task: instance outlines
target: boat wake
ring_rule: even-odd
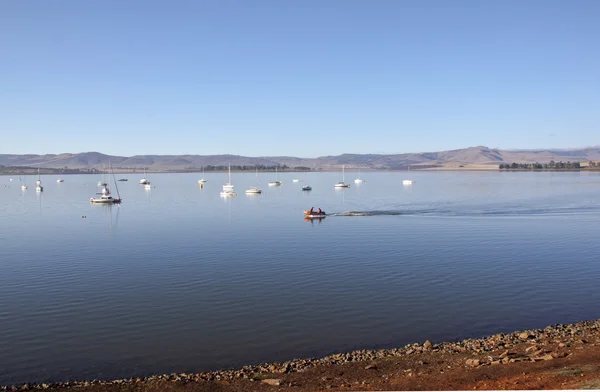
[[[416,215],[432,213],[433,214],[437,213],[438,215],[442,211],[433,209],[428,210],[385,210],[363,211],[351,211],[335,213],[328,213],[327,216],[386,216],[409,215]]]
[[[332,213],[328,213],[327,216],[332,217],[382,216],[396,216],[403,215],[407,216],[422,215],[436,216],[457,217],[500,217],[537,216],[577,215],[597,214],[600,213],[600,207],[576,207],[568,208],[536,208],[508,209],[473,210],[459,209],[455,210],[449,209],[418,209],[412,210],[408,209],[400,210],[382,210],[360,211],[351,211]]]

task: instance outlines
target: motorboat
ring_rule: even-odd
[[[415,183],[415,181],[411,180],[403,180],[403,185],[410,185]]]
[[[60,178],[55,181],[58,183],[60,183],[65,182],[63,181],[65,180]]]
[[[295,183],[302,181],[299,179],[293,179],[292,181]]]
[[[122,178],[117,181],[124,182],[129,180],[126,178]]]
[[[312,208],[311,210],[307,210],[303,211],[305,217],[310,218],[322,218],[326,217],[326,215],[325,211],[320,210],[320,212],[318,211],[314,211]]]
[[[312,187],[308,185],[302,187],[302,191],[311,191],[312,189]]]

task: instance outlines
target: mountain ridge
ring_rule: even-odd
[[[431,152],[392,154],[355,154],[349,153],[309,158],[286,156],[260,156],[256,157],[228,154],[206,155],[187,154],[177,155],[159,155],[155,154],[127,156],[116,156],[93,151],[78,153],[42,154],[0,154],[0,166],[23,166],[44,168],[99,169],[110,162],[115,169],[184,170],[197,170],[204,166],[224,166],[228,164],[243,166],[263,165],[267,166],[286,165],[290,167],[306,167],[316,170],[336,169],[344,165],[348,168],[356,168],[378,170],[411,169],[438,167],[448,168],[475,165],[492,167],[504,163],[546,163],[552,160],[557,161],[586,162],[592,160],[600,160],[600,146],[560,149],[506,150],[479,146],[460,149]]]

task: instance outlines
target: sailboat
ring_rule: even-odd
[[[365,182],[361,179],[360,178],[360,168],[358,168],[358,178],[357,178],[353,181],[357,184],[359,184]]]
[[[222,188],[222,192],[220,192],[220,196],[223,197],[237,196],[237,195],[234,190],[234,187],[231,182],[231,178],[230,163],[228,165],[228,174],[229,172],[228,182],[223,185]]]
[[[282,182],[278,180],[278,177],[277,166],[275,167],[276,175],[276,181],[272,181],[267,184],[270,186],[278,186],[282,185]]]
[[[115,187],[117,191],[118,197],[114,198],[112,197],[107,183],[102,189],[100,198],[93,198],[95,197],[90,198],[90,202],[94,204],[117,204],[121,203],[122,199],[120,197],[116,181],[114,181],[114,172],[113,175],[113,179]],[[110,170],[110,162],[109,164],[109,172]]]
[[[141,180],[140,178],[139,184],[148,185],[150,184],[150,182],[147,178],[146,180],[146,170],[144,167],[144,176]]]
[[[36,187],[36,192],[42,192],[43,190],[43,186],[41,185],[40,172],[39,167],[38,169],[38,180],[36,182],[37,186]]]
[[[343,181],[345,180],[345,175],[344,166],[343,164],[342,169],[343,174],[342,181],[335,184],[334,187],[339,188],[348,188],[351,186]]]
[[[261,194],[262,192],[262,190],[258,188],[258,169],[256,169],[256,187],[251,187],[244,192],[247,194]]]
[[[106,187],[107,185],[107,183],[105,181],[105,173],[106,169],[104,165],[103,164],[102,176],[102,180],[98,182],[97,186],[98,185],[100,187]]]
[[[21,187],[22,190],[27,190],[28,188],[26,184],[26,175],[23,175],[23,185]]]
[[[204,168],[202,165],[202,173],[203,175],[201,179],[199,180],[198,181],[199,184],[207,182],[206,178],[205,180],[204,177]]]

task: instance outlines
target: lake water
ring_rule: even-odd
[[[333,184],[341,180],[341,173],[279,173],[282,187],[267,187],[276,174],[258,173],[263,195],[244,195],[245,188],[256,185],[255,173],[231,173],[238,197],[225,199],[218,196],[227,173],[207,173],[203,190],[197,183],[202,174],[149,174],[153,187],[149,190],[138,184],[141,174],[116,175],[130,180],[118,183],[123,205],[110,207],[90,204],[99,175],[64,175],[65,183],[56,183],[56,176],[42,176],[43,194],[35,193],[35,176],[27,178],[29,190],[21,191],[18,176],[0,176],[0,385],[14,383],[139,376],[157,373],[202,371],[359,349],[392,347],[425,340],[444,341],[598,318],[600,263],[600,173],[559,172],[361,172],[365,184],[355,185],[356,173],[345,172],[350,189],[334,189]],[[329,216],[322,221],[304,221],[302,211],[313,206],[333,214],[354,211],[364,216]],[[402,186],[402,179],[414,179],[414,185]],[[314,187],[312,192],[300,191],[305,183]]]

